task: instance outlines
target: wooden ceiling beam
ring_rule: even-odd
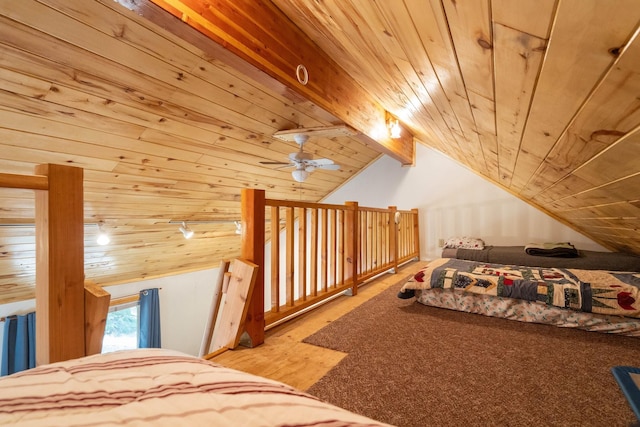
[[[192,43],[217,59],[275,91],[286,96],[293,101],[309,100],[360,132],[358,138],[371,147],[394,158],[404,165],[414,165],[415,146],[412,134],[404,127],[400,138],[390,138],[387,129],[387,113],[384,108],[334,61],[326,54],[282,12],[268,0],[117,0],[123,5],[179,37]],[[203,40],[187,30],[183,22],[215,42],[204,46]],[[181,20],[170,19],[170,14]],[[306,76],[309,80],[303,85]]]

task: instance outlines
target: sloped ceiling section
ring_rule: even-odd
[[[420,142],[439,150],[499,186],[575,228],[602,245],[618,251],[640,254],[640,2],[629,0],[485,0],[467,1],[447,0],[349,1],[329,2],[272,0],[287,16],[377,99],[383,107],[402,119]]]
[[[269,198],[319,201],[383,153],[409,165],[412,160],[411,139],[439,150],[485,178],[612,249],[640,255],[640,3],[636,0],[399,0],[395,1],[233,0],[186,1],[110,0],[26,0],[0,3],[0,171],[28,175],[39,162],[75,165],[85,169],[86,278],[106,285],[162,274],[217,266],[221,258],[239,255],[239,241],[233,221],[239,218],[239,195],[242,188],[264,188]],[[33,195],[27,191],[0,189],[0,303],[33,296]],[[342,167],[336,171],[315,171],[305,183],[293,182],[290,169],[264,164],[259,161],[285,161],[296,145],[273,137],[278,130],[345,124],[355,128],[358,135],[312,138],[304,148],[315,156],[331,158]],[[401,120],[404,138],[397,143],[373,131],[385,123],[387,112]],[[95,237],[99,220],[111,235],[111,245],[96,246]],[[302,86],[295,78],[295,66],[303,63],[309,68],[309,84]],[[188,221],[197,234],[187,242],[174,222]]]
[[[327,2],[282,0],[260,1],[152,0],[178,18],[242,56],[255,57],[254,64],[279,79],[279,72],[293,77],[295,64],[309,62],[317,72],[330,61],[340,69],[328,74],[339,77],[339,85],[319,71],[321,83],[314,93],[284,78],[279,81],[313,99],[346,122],[350,119],[341,108],[366,115],[369,98],[401,120],[418,141],[437,149],[508,191],[613,249],[638,253],[640,244],[638,224],[640,155],[638,137],[640,118],[640,3],[632,0],[599,1],[595,0],[483,0],[463,2],[453,0],[353,1]],[[353,99],[339,91],[355,80],[369,95],[363,99]],[[318,65],[309,54],[308,43],[315,44],[330,58]],[[352,124],[368,135],[368,122],[356,119]],[[303,33],[297,35],[289,20]]]

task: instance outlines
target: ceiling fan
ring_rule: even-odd
[[[353,131],[343,126],[336,126],[329,128],[294,129],[275,133],[274,137],[287,141],[293,140],[300,146],[300,150],[294,153],[289,154],[289,162],[259,162],[265,165],[284,165],[284,167],[294,167],[295,169],[291,172],[291,176],[298,182],[303,182],[308,178],[310,173],[317,169],[334,170],[340,169],[340,165],[335,164],[332,159],[314,159],[312,154],[304,151],[304,144],[308,141],[310,135],[324,136],[333,135],[350,135]]]

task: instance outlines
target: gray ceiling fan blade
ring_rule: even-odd
[[[260,161],[259,163],[267,165],[293,165],[289,162],[269,161]]]

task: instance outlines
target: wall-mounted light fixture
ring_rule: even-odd
[[[189,239],[193,237],[194,233],[194,231],[188,227],[188,225],[183,221],[181,227],[180,225],[179,229],[182,233],[185,239]]]
[[[96,241],[97,244],[102,246],[106,245],[110,243],[110,238],[109,236],[104,229],[104,223],[105,222],[101,221],[98,224],[98,233]]]
[[[387,124],[389,131],[389,136],[393,139],[397,139],[401,137],[402,128],[401,127],[398,120],[396,119],[390,119],[392,120],[388,120]]]
[[[234,222],[236,227],[235,234],[241,235],[242,233],[242,225],[240,221],[236,221]]]

